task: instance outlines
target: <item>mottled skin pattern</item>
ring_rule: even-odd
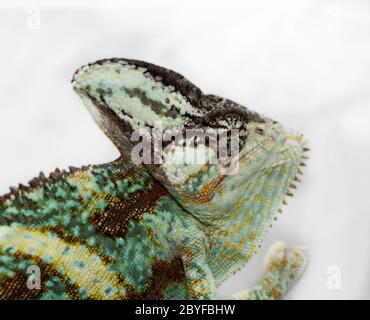
[[[21,185],[0,198],[0,299],[207,299],[213,297],[216,289],[223,281],[242,268],[255,253],[264,236],[296,182],[307,150],[301,135],[284,132],[278,123],[248,110],[235,102],[212,95],[204,95],[201,90],[177,73],[145,62],[125,59],[110,59],[95,62],[79,69],[74,75],[72,84],[97,123],[121,152],[121,157],[112,163],[52,172],[48,178],[42,173],[26,186]],[[141,143],[131,138],[134,131],[155,128],[158,121],[164,129],[210,129],[241,130],[238,155],[231,159],[239,164],[237,171],[232,173],[229,165],[222,161],[215,163],[205,161],[199,165],[174,163],[171,159],[174,155],[187,153],[178,144],[172,150],[166,152],[162,162],[139,164],[130,156]],[[270,248],[265,263],[266,274],[256,287],[237,293],[235,299],[277,299],[282,297],[303,273],[308,263],[308,253],[304,248],[296,247],[288,252],[281,241]],[[26,268],[36,265],[41,269],[41,289],[29,289],[26,282],[31,278]],[[185,146],[193,151],[203,147],[211,152],[213,147],[205,143],[187,146],[191,138],[186,137]],[[153,133],[149,132],[146,136],[150,146],[154,147]]]

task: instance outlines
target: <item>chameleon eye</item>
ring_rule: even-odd
[[[258,127],[256,127],[255,130],[256,133],[261,135],[264,134],[264,130],[262,128]]]
[[[243,112],[235,108],[231,109],[223,108],[213,110],[206,115],[203,119],[203,123],[208,126],[214,128],[235,129],[240,129],[245,121]]]

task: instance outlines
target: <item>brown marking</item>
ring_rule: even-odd
[[[27,276],[21,273],[17,273],[13,278],[7,278],[1,282],[0,291],[0,300],[32,300],[37,298],[44,292],[44,287],[41,283],[41,289],[28,289],[27,284]],[[43,278],[47,275],[43,274]]]
[[[168,284],[173,283],[178,283],[184,280],[185,278],[184,268],[181,259],[174,257],[170,262],[166,262],[162,261],[156,262],[152,265],[152,279],[145,291],[140,293],[136,293],[133,287],[129,286],[126,288],[128,293],[126,298],[132,300],[159,300],[164,298],[164,290]]]
[[[129,199],[123,200],[119,198],[115,198],[109,203],[108,207],[104,211],[95,213],[90,216],[89,221],[91,223],[95,226],[97,231],[104,235],[111,237],[122,237],[130,221],[139,221],[145,212],[152,212],[158,201],[160,199],[167,193],[163,187],[156,183],[152,183],[144,190],[139,190],[130,195]]]
[[[17,256],[24,258],[28,258],[35,261],[35,265],[39,266],[41,279],[40,280],[40,288],[29,289],[27,286],[27,280],[30,275],[24,274],[20,272],[11,278],[0,279],[0,300],[34,300],[39,298],[47,289],[45,285],[46,281],[50,279],[55,276],[59,277],[62,280],[66,287],[66,292],[70,298],[77,299],[78,288],[69,284],[69,282],[67,278],[56,271],[52,265],[47,265],[43,264],[40,258],[22,254],[17,253]]]

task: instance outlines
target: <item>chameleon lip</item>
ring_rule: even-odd
[[[300,157],[301,162],[300,162],[299,166],[305,166],[304,160],[308,158],[306,154],[309,150],[309,149],[305,147],[305,141],[302,140],[303,136],[297,133],[290,133],[286,134],[280,125],[279,125],[278,129],[250,149],[242,155],[240,156],[239,161],[248,158],[251,153],[255,150],[262,147],[269,141],[281,137],[282,135],[286,135],[288,139],[292,135],[299,137],[299,142],[302,148],[301,152]],[[223,174],[213,186],[209,189],[208,193],[212,193],[216,191],[222,184],[227,175]],[[300,182],[297,177],[293,177],[292,180],[298,182]],[[298,167],[297,174],[301,174]],[[184,193],[183,196],[187,196]],[[283,203],[284,205],[284,200]]]
[[[280,125],[277,130],[271,134],[254,146],[247,151],[242,154],[237,161],[239,161],[246,158],[255,150],[262,147],[265,144],[269,141],[273,139],[276,139],[283,134],[284,134],[284,131]],[[224,174],[220,174],[222,175],[218,177],[217,181],[210,186],[208,186],[208,189],[207,194],[212,194],[217,190],[219,189],[223,182],[228,176],[229,175]],[[185,192],[181,192],[181,196],[193,201],[198,198],[191,197],[187,194]]]
[[[270,135],[260,142],[254,146],[241,156],[240,156],[238,161],[247,158],[250,153],[259,148],[260,148],[270,140],[276,138],[273,136],[283,133],[283,130],[281,129],[273,135]],[[227,175],[223,174],[219,180],[210,188],[209,193],[212,193],[220,187]]]
[[[126,121],[122,119],[111,109],[110,109],[104,101],[100,101],[91,95],[84,89],[78,87],[74,87],[78,94],[81,94],[90,99],[94,106],[98,111],[100,113],[105,117],[109,119],[109,121],[113,122],[115,128],[116,128],[121,131],[122,136],[131,136],[131,133],[133,129],[130,124]],[[119,146],[116,144],[114,140],[111,141],[116,145],[116,146],[118,150],[120,150]],[[102,130],[106,133],[104,129],[101,127]]]

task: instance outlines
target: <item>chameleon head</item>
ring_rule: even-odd
[[[216,216],[222,220],[227,216],[248,212],[250,203],[257,197],[265,205],[278,207],[297,173],[304,151],[302,137],[296,134],[284,132],[278,123],[260,115],[232,101],[216,96],[203,94],[200,89],[176,72],[140,61],[124,59],[101,60],[83,67],[76,71],[72,83],[76,91],[81,97],[97,123],[119,149],[123,157],[136,163],[141,162],[158,181],[162,183],[183,207],[203,221],[217,221]]]

